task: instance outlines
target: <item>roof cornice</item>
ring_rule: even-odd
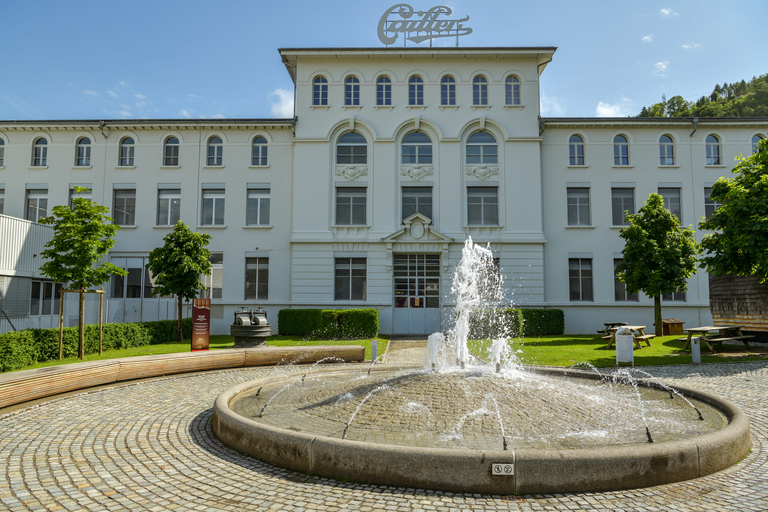
[[[295,123],[295,119],[221,119],[199,120],[169,119],[149,119],[145,120],[6,120],[0,120],[0,130],[7,131],[37,131],[41,130],[60,131],[99,130],[191,130],[206,129],[210,130],[233,129],[251,130],[256,129],[280,129],[291,128]]]
[[[736,118],[718,118],[666,117],[624,117],[620,118],[598,117],[576,117],[570,118],[560,117],[556,118],[542,117],[540,121],[545,128],[595,127],[611,128],[616,127],[645,127],[692,125],[696,122],[700,126],[716,127],[721,126],[768,127],[768,117]]]

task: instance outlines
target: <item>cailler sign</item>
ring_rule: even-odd
[[[415,43],[419,43],[437,38],[448,37],[456,37],[458,46],[458,37],[472,33],[472,29],[462,25],[468,20],[469,16],[459,19],[438,19],[443,15],[453,14],[451,8],[444,6],[433,7],[427,11],[414,11],[413,7],[407,4],[397,4],[385,12],[379,20],[378,29],[378,38],[386,45],[393,44],[402,32],[405,40],[409,40]]]

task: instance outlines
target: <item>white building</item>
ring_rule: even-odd
[[[567,333],[589,333],[611,320],[652,324],[652,299],[628,296],[614,278],[614,260],[621,258],[623,210],[637,211],[651,192],[660,192],[685,225],[695,226],[712,206],[706,189],[719,177],[729,175],[737,154],[749,154],[756,141],[768,133],[768,119],[737,119],[539,118],[539,78],[556,48],[326,48],[284,49],[279,52],[295,84],[295,119],[0,122],[0,213],[35,221],[53,205],[67,203],[76,184],[91,188],[93,200],[109,206],[121,229],[109,259],[129,270],[129,277],[111,282],[108,321],[151,320],[175,315],[169,299],[149,298],[150,278],[143,269],[149,251],[160,244],[177,219],[213,236],[212,332],[227,333],[235,306],[264,305],[274,325],[279,309],[314,307],[371,307],[379,309],[382,333],[428,333],[447,327],[452,272],[466,237],[491,246],[511,296],[517,306],[563,308]],[[707,274],[702,271],[690,280],[688,291],[665,298],[664,315],[697,325],[709,323]]]

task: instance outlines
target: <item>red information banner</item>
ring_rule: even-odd
[[[193,306],[192,317],[193,321],[192,330],[191,351],[209,350],[210,320],[210,299],[193,299]]]

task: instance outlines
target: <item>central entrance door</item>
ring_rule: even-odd
[[[394,268],[394,334],[416,334],[421,335],[433,333],[440,329],[440,254],[395,254],[393,258]]]

